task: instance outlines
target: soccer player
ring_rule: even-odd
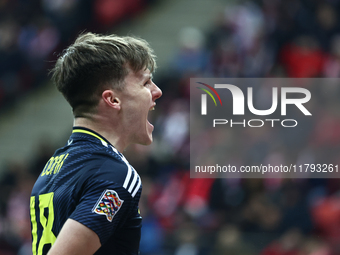
[[[121,37],[114,35],[101,35],[86,33],[78,37],[75,42],[64,51],[57,61],[52,71],[52,78],[57,87],[72,107],[74,115],[74,125],[72,134],[65,146],[57,150],[44,167],[32,190],[30,206],[32,233],[32,247],[33,255],[78,254],[84,255],[89,254],[138,254],[141,229],[141,218],[138,207],[142,186],[140,177],[137,172],[129,163],[122,153],[131,143],[149,145],[152,141],[153,125],[147,120],[149,111],[154,109],[155,102],[163,93],[152,81],[152,73],[156,66],[154,53],[146,41],[132,37]]]

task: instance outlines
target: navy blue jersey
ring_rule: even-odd
[[[98,236],[102,246],[95,254],[138,254],[142,219],[139,213],[138,205],[142,189],[141,180],[138,174],[121,153],[116,150],[106,139],[93,131],[84,128],[74,127],[73,132],[66,146],[57,150],[45,166],[34,186],[32,191],[30,204],[32,233],[33,240],[32,247],[33,255],[42,255],[46,254],[55,241],[64,223],[70,218],[92,229]]]

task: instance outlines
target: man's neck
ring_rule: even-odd
[[[96,118],[92,119],[78,117],[74,119],[74,126],[82,127],[90,129],[96,132],[102,136],[110,142],[118,151],[122,153],[125,149],[127,146],[123,141],[123,137],[116,134],[115,129],[116,128],[111,128],[110,125],[106,125],[101,122],[101,120]]]

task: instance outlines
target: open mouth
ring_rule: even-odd
[[[151,117],[149,116],[151,115],[150,112],[154,111],[155,109],[155,104],[156,106],[155,102],[151,108],[150,106],[149,112],[147,119],[147,123],[153,127],[153,126],[150,121],[149,121]]]

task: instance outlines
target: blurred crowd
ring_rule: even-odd
[[[193,179],[189,172],[190,155],[189,132],[189,86],[191,77],[229,77],[252,78],[256,77],[335,78],[340,77],[340,0],[256,0],[242,1],[229,5],[216,16],[215,24],[206,32],[193,27],[184,27],[178,35],[179,47],[170,67],[156,75],[155,82],[163,89],[163,95],[153,113],[151,122],[155,124],[154,143],[147,147],[135,145],[128,148],[125,155],[143,177],[143,191],[140,206],[143,222],[141,248],[141,255],[224,255],[228,254],[295,255],[325,255],[340,254],[340,179]],[[0,102],[13,96],[13,91],[29,89],[45,79],[47,60],[52,59],[52,52],[75,36],[78,29],[96,27],[97,23],[105,24],[109,30],[118,14],[113,14],[102,6],[113,4],[110,0],[93,1],[48,1],[38,1],[34,7],[24,0],[18,1],[0,1]],[[271,128],[229,130],[227,134],[226,158],[243,165],[263,162],[286,165],[307,162],[340,164],[340,85],[309,87],[316,105],[312,108],[313,120],[296,116],[300,127],[287,130],[279,127]],[[16,162],[8,163],[5,176],[0,181],[0,254],[30,254],[31,248],[29,209],[28,205],[31,188],[39,172],[58,146],[44,142],[36,152],[35,160],[29,165]],[[261,103],[268,92],[268,88],[262,84],[255,100]],[[126,1],[135,13],[133,1]],[[72,24],[64,23],[69,18]],[[92,13],[85,19],[85,13]],[[92,6],[97,1],[97,9]],[[106,13],[98,16],[99,11]]]
[[[22,95],[46,83],[47,75],[47,71],[52,65],[56,57],[53,53],[59,52],[73,41],[80,31],[88,31],[103,32],[120,22],[132,17],[142,10],[147,4],[147,0],[58,0],[2,0],[0,3],[0,110],[12,104]]]

